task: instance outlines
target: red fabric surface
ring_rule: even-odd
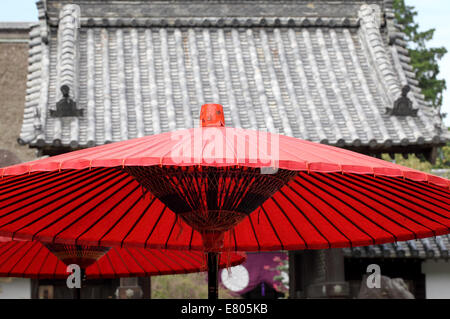
[[[429,182],[439,186],[450,188],[450,180],[421,172],[416,170],[364,155],[339,148],[311,142],[291,137],[258,131],[224,127],[204,127],[165,133],[109,144],[64,154],[44,159],[16,165],[0,169],[0,176],[17,175],[33,172],[54,171],[69,169],[79,169],[99,167],[114,167],[140,165],[146,166],[155,165],[189,165],[231,166],[238,165],[253,167],[271,167],[271,163],[266,161],[271,153],[261,147],[254,151],[248,150],[254,141],[270,144],[277,143],[279,154],[278,167],[284,169],[324,173],[337,172],[405,177],[412,180]],[[221,152],[211,152],[207,150],[217,150]],[[189,149],[190,153],[181,151]]]
[[[202,128],[166,133],[97,147],[0,169],[3,177],[0,181],[0,235],[47,242],[108,246],[143,247],[167,249],[203,249],[200,234],[181,221],[160,201],[142,193],[141,186],[121,168],[128,165],[192,165],[268,167],[267,156],[248,151],[254,134],[260,134],[260,140],[272,140],[272,134],[231,128]],[[224,249],[247,251],[290,249],[315,249],[376,244],[440,235],[450,233],[450,180],[349,151],[279,135],[275,141],[279,146],[279,168],[300,171],[297,176],[232,230],[225,233]],[[215,145],[223,145],[223,155],[205,155],[204,152]],[[193,150],[192,156],[174,158],[183,147]],[[236,139],[244,135],[244,139],[236,143]],[[211,132],[215,134],[216,139],[211,139]]]
[[[91,279],[147,276],[188,273],[205,271],[206,259],[202,252],[190,251],[180,251],[134,248],[122,248],[112,247],[107,254],[86,269],[86,276]],[[70,274],[66,272],[67,266],[54,255],[41,243],[34,241],[6,241],[0,237],[0,276],[7,277],[21,277],[47,279],[65,279]],[[246,260],[244,254],[232,253],[221,253],[218,267],[223,268],[240,264]]]

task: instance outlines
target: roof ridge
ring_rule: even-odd
[[[189,17],[223,20],[228,21],[236,18],[247,17],[257,18],[263,21],[266,17],[279,18],[337,18],[357,18],[360,5],[366,3],[366,0],[339,1],[333,0],[280,0],[276,1],[268,0],[229,0],[179,1],[175,0],[161,1],[137,1],[129,0],[125,2],[99,0],[47,1],[47,13],[52,24],[57,24],[60,9],[67,3],[79,4],[82,9],[82,16],[89,19],[107,19],[111,17],[132,22],[133,18],[138,19],[152,18],[189,20]],[[371,3],[377,3],[383,6],[383,0],[370,0]]]
[[[47,24],[46,5],[46,0],[40,0],[35,3],[38,10],[38,22],[33,24],[30,28],[29,35],[29,51],[27,85],[27,93],[25,101],[23,122],[18,140],[18,143],[22,145],[35,143],[44,146],[43,127],[43,123],[45,123],[45,112],[40,112],[47,104],[49,73],[49,63],[48,40],[49,29]]]
[[[177,28],[182,27],[297,27],[359,27],[359,19],[346,17],[255,17],[251,16],[233,17],[181,17],[173,18],[161,17],[139,18],[131,18],[111,17],[107,18],[97,17],[86,17],[80,16],[80,22],[83,27],[173,27]],[[60,20],[56,18],[50,18],[48,23],[52,26],[58,26]]]
[[[29,22],[25,21],[4,21],[0,22],[0,29],[6,29],[23,30],[27,30],[38,23],[37,21],[33,21]]]
[[[381,12],[379,6],[375,5],[361,5],[359,16],[361,20],[361,24],[360,29],[362,30],[361,35],[368,46],[369,51],[375,63],[378,67],[377,70],[380,74],[380,78],[386,81],[381,81],[387,90],[389,99],[393,105],[396,98],[400,96],[401,88],[394,75],[393,68],[389,60],[388,55],[384,47],[380,31],[382,21],[381,20]]]

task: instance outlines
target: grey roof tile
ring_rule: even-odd
[[[449,235],[443,235],[430,238],[425,238],[416,240],[412,240],[404,242],[397,242],[393,244],[371,245],[373,246],[347,248],[343,248],[344,256],[348,258],[409,258],[432,259],[444,259],[448,260],[450,252],[450,239]]]
[[[355,146],[388,147],[392,145],[427,144],[441,143],[450,137],[441,129],[442,121],[438,112],[429,107],[420,91],[410,65],[401,31],[387,14],[387,28],[382,27],[380,7],[369,5],[343,4],[349,13],[340,17],[335,13],[329,17],[312,16],[248,17],[160,17],[150,16],[106,18],[83,15],[89,13],[82,8],[80,15],[75,5],[63,6],[57,19],[53,3],[46,20],[44,2],[40,2],[40,22],[30,30],[30,50],[28,83],[21,142],[34,146],[61,145],[85,147],[183,128],[196,126],[201,103],[224,103],[227,125],[255,129],[265,129],[314,141],[341,146]],[[69,85],[79,108],[85,109],[85,116],[71,120],[48,117],[49,112],[60,98],[59,87],[65,83]],[[412,87],[409,96],[419,116],[404,118],[386,115],[386,107],[392,107],[404,83]],[[116,10],[112,3],[106,10]]]

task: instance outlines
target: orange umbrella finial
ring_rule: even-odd
[[[225,122],[223,110],[223,106],[219,104],[202,104],[200,115],[201,127],[223,127],[225,126]]]

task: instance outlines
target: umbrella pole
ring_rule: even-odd
[[[211,300],[217,300],[218,298],[218,260],[219,254],[216,252],[207,252],[208,275],[208,299]]]

